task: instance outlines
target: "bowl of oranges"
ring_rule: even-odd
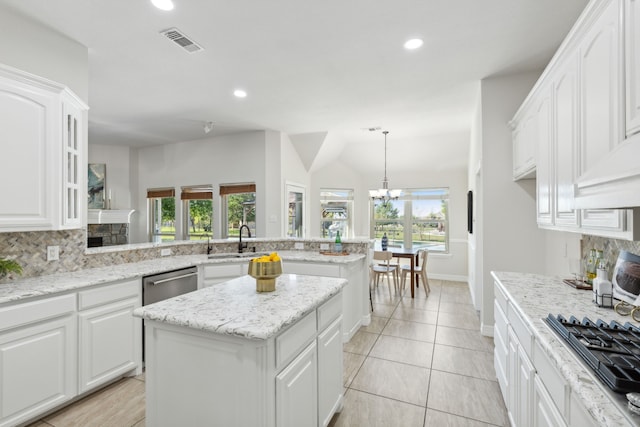
[[[275,251],[267,255],[251,259],[248,268],[248,274],[252,277],[256,279],[256,288],[257,292],[268,292],[275,291],[276,278],[282,274],[282,265],[280,256]]]

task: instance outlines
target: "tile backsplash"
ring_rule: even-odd
[[[588,257],[589,250],[593,248],[603,250],[603,256],[607,263],[607,266],[610,277],[611,275],[621,249],[640,256],[640,241],[631,241],[612,239],[587,235],[582,235],[582,245],[581,249],[583,260]]]
[[[172,255],[188,255],[205,254],[207,241],[197,242],[176,242],[160,246],[108,251],[101,253],[87,253],[86,244],[86,229],[74,230],[30,232],[0,233],[0,257],[15,260],[23,267],[23,275],[11,274],[5,277],[0,277],[0,283],[10,283],[23,278],[59,273],[126,263],[137,262],[161,257],[161,249],[170,248]],[[266,241],[255,241],[256,251],[293,250],[296,240],[283,238]],[[237,252],[237,241],[216,241],[213,246],[213,253]],[[344,241],[343,246],[347,252],[367,254],[368,242],[350,243]],[[319,251],[321,243],[327,241],[320,239],[309,239],[304,241],[306,251]],[[47,262],[47,246],[59,246],[59,260]]]

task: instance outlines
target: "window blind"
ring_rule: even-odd
[[[156,198],[175,197],[175,189],[171,188],[167,188],[163,189],[148,189],[147,192],[147,198]]]
[[[247,193],[256,192],[256,184],[239,184],[237,185],[220,185],[220,195],[222,196],[232,194]]]

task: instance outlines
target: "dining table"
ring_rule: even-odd
[[[392,253],[394,257],[399,258],[405,258],[410,260],[410,268],[411,278],[410,282],[411,286],[411,298],[414,298],[415,292],[415,268],[418,262],[418,248],[407,248],[403,246],[389,246],[388,249]]]

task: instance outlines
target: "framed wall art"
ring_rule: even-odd
[[[106,164],[102,163],[94,163],[88,165],[88,209],[105,209],[106,205],[106,195],[105,191],[106,179]]]

